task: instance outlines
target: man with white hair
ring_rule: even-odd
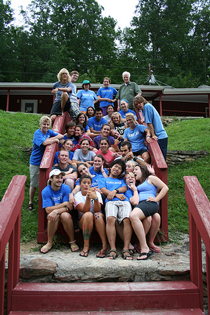
[[[68,69],[62,68],[57,75],[58,81],[59,82],[54,83],[52,93],[55,94],[55,100],[53,104],[53,106],[50,113],[50,117],[52,121],[54,121],[57,115],[63,115],[64,111],[69,111],[70,107],[70,97],[71,93],[75,90],[75,87],[71,80]]]
[[[125,84],[121,85],[116,96],[116,98],[118,101],[118,106],[117,110],[119,111],[121,109],[120,106],[120,100],[125,99],[128,101],[129,105],[129,109],[134,110],[133,105],[133,98],[137,95],[141,96],[141,91],[138,85],[134,82],[130,82],[130,73],[126,71],[122,73],[122,76],[124,83]]]

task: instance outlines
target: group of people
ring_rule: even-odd
[[[39,169],[46,145],[58,142],[59,150],[54,157],[54,164],[49,175],[48,184],[42,192],[43,209],[45,209],[47,216],[47,222],[48,240],[47,244],[41,247],[40,252],[46,254],[52,248],[54,236],[60,224],[69,237],[72,252],[80,250],[74,238],[74,232],[83,231],[84,243],[80,256],[87,257],[89,250],[89,240],[94,227],[100,236],[102,247],[97,257],[102,258],[107,257],[111,259],[117,258],[116,243],[116,234],[117,232],[123,241],[122,257],[127,260],[132,260],[134,251],[139,252],[138,260],[146,260],[155,252],[159,252],[160,248],[154,244],[154,240],[160,226],[160,217],[158,213],[158,204],[168,191],[168,187],[155,175],[150,163],[150,157],[146,145],[154,139],[158,141],[163,154],[166,160],[167,144],[167,135],[163,127],[160,117],[155,108],[143,98],[137,84],[130,81],[130,75],[127,71],[123,73],[124,84],[117,91],[109,86],[110,82],[109,78],[104,78],[103,87],[99,89],[96,96],[94,92],[89,90],[90,82],[86,80],[83,83],[83,89],[77,93],[74,83],[78,79],[79,73],[73,70],[69,76],[68,69],[62,69],[58,74],[58,82],[53,85],[53,92],[56,96],[50,115],[51,119],[47,116],[40,117],[40,128],[34,133],[33,148],[30,160],[30,170],[29,211],[33,210],[33,199],[36,189],[39,185]],[[54,121],[57,115],[61,115],[68,110],[73,120],[66,124],[64,135],[59,134],[50,129],[51,121]],[[135,111],[141,110],[148,127],[137,123]],[[134,247],[131,243],[133,229],[140,243]],[[113,102],[118,99],[118,111],[114,110]],[[94,108],[94,102],[100,101],[100,107]],[[108,243],[111,248],[108,253]]]

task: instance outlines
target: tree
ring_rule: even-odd
[[[0,40],[1,44],[0,55],[0,81],[2,81],[7,80],[8,72],[7,66],[8,66],[10,62],[9,58],[8,49],[8,44],[10,39],[9,36],[10,24],[13,20],[12,14],[13,12],[11,8],[10,7],[10,1],[7,1],[4,5],[3,0],[0,0]]]

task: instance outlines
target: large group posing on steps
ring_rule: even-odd
[[[83,233],[84,244],[80,256],[88,258],[90,237],[94,227],[98,233],[103,247],[95,257],[102,258],[116,259],[118,255],[116,248],[116,234],[123,240],[122,257],[126,260],[132,260],[134,252],[139,252],[138,260],[146,260],[155,252],[160,252],[160,248],[153,242],[160,227],[159,202],[167,194],[168,186],[156,176],[153,168],[150,164],[150,156],[146,145],[153,139],[157,141],[165,159],[167,152],[167,135],[157,110],[141,96],[141,91],[136,83],[130,81],[130,72],[123,72],[122,77],[124,82],[118,90],[110,86],[110,81],[109,77],[104,78],[103,85],[96,94],[90,90],[91,85],[88,80],[83,80],[82,89],[77,93],[75,84],[80,74],[76,71],[69,72],[64,68],[57,74],[58,80],[53,86],[52,92],[55,96],[55,100],[51,110],[50,117],[44,115],[40,120],[40,128],[34,132],[32,153],[30,159],[30,170],[29,211],[33,210],[33,200],[36,189],[39,185],[39,169],[46,146],[55,143],[59,145],[59,151],[55,154],[53,167],[50,172],[47,185],[42,192],[43,211],[45,210],[47,217],[47,227],[48,239],[47,244],[40,248],[40,252],[44,254],[50,251],[53,246],[53,239],[58,227],[69,236],[71,252],[80,250],[74,238],[74,233]],[[72,119],[66,124],[64,136],[49,128],[57,116],[63,115],[66,110]],[[136,115],[141,110],[145,124],[138,124]],[[131,240],[133,230],[137,236],[139,243],[133,246]],[[117,100],[117,106],[116,111],[114,105]],[[94,107],[97,101],[99,106]]]

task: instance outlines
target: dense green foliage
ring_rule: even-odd
[[[25,241],[36,238],[38,218],[38,194],[37,191],[34,200],[35,210],[29,213],[27,209],[28,202],[29,180],[29,160],[30,154],[23,149],[27,147],[32,147],[32,143],[34,131],[39,128],[39,121],[40,115],[20,113],[13,113],[5,112],[0,110],[0,131],[1,135],[0,146],[0,159],[3,172],[0,178],[0,201],[3,196],[11,180],[14,175],[26,175],[27,179],[25,191],[25,198],[22,210],[21,237],[22,241]],[[193,175],[197,177],[209,199],[210,199],[210,187],[209,174],[210,156],[186,163],[177,166],[169,167],[168,172],[168,187],[169,185],[168,202],[169,232],[169,237],[174,240],[176,236],[183,232],[188,232],[188,208],[185,199],[184,185],[183,176]],[[166,127],[169,138],[169,149],[192,150],[205,150],[210,152],[210,142],[205,140],[210,131],[210,119],[196,119],[198,120],[181,121],[177,121]]]
[[[104,76],[109,76],[113,83],[121,83],[121,73],[125,70],[130,71],[132,75],[132,80],[140,84],[148,83],[148,64],[150,64],[157,80],[176,87],[197,87],[203,84],[209,84],[210,64],[210,34],[209,30],[210,18],[210,0],[139,0],[136,10],[131,22],[131,26],[122,30],[117,27],[117,22],[113,17],[102,17],[103,7],[95,0],[32,0],[26,11],[20,12],[24,19],[23,25],[15,26],[12,8],[9,1],[0,0],[0,37],[1,41],[0,60],[0,81],[27,82],[54,82],[58,71],[63,67],[72,70],[78,70],[80,74],[79,83],[84,79],[89,79],[95,83],[101,83]]]

